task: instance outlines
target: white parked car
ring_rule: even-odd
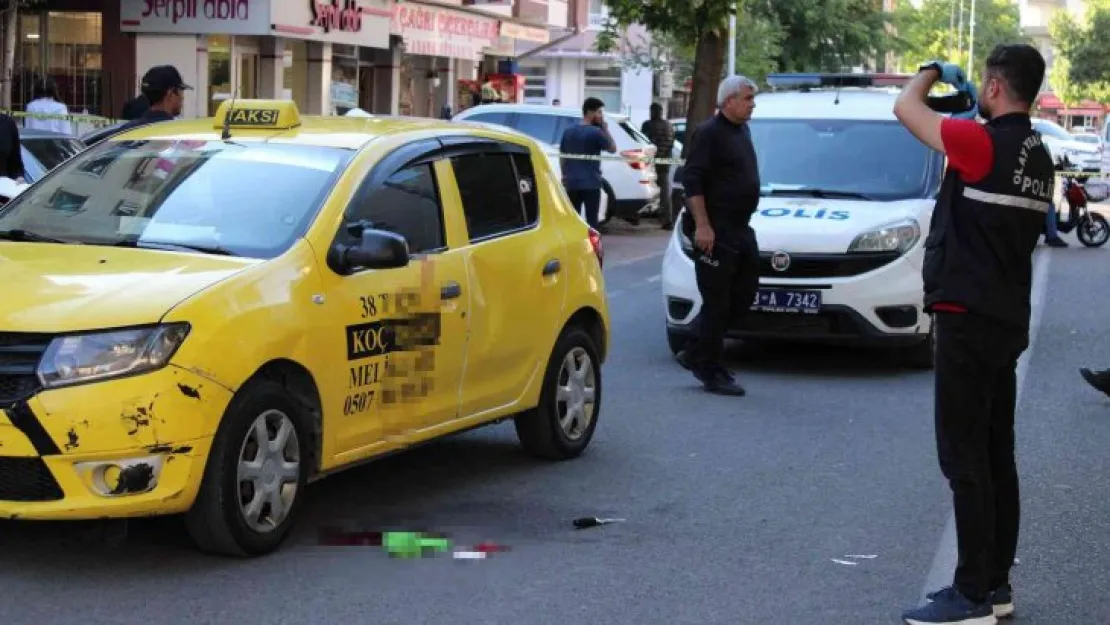
[[[920,143],[897,121],[892,112],[897,89],[866,86],[871,75],[861,73],[853,79],[865,86],[831,88],[817,75],[808,91],[761,92],[750,125],[763,187],[761,202],[751,221],[757,236],[761,255],[759,292],[744,323],[729,330],[729,338],[787,340],[893,347],[907,365],[931,369],[933,361],[933,332],[929,317],[923,312],[922,249],[945,168],[943,156]],[[661,281],[668,345],[677,354],[696,330],[701,304],[695,276],[692,237],[680,224],[673,232],[663,257]],[[798,83],[800,78],[769,76],[772,86],[780,79]]]
[[[1099,171],[1102,165],[1102,155],[1099,146],[1079,141],[1060,125],[1045,119],[1034,118],[1032,122],[1034,129],[1041,134],[1044,145],[1048,148],[1058,168],[1071,170],[1075,169],[1087,171]]]
[[[640,162],[614,160],[602,160],[603,200],[599,215],[600,222],[605,223],[615,216],[635,224],[640,217],[654,214],[658,211],[659,193],[654,167]],[[559,143],[565,129],[581,122],[581,111],[573,108],[523,104],[485,104],[466,109],[453,117],[453,121],[481,122],[506,126],[528,135],[549,147],[549,155],[557,155]],[[605,117],[616,145],[618,154],[630,158],[655,156],[656,147],[631,124],[627,116],[606,112]]]
[[[1100,151],[1104,150],[1104,144],[1100,135],[1094,132],[1078,132],[1074,131],[1070,134],[1074,140],[1087,144],[1097,146]]]

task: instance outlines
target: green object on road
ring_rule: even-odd
[[[442,538],[427,537],[417,532],[384,532],[382,538],[382,545],[390,555],[405,558],[420,558],[424,549],[431,549],[442,552],[450,550],[450,540]]]

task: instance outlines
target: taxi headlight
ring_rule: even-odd
[[[37,371],[38,378],[45,388],[54,388],[81,383],[148,372],[165,366],[189,333],[190,327],[187,323],[168,324],[65,336],[54,339],[45,352]]]
[[[849,248],[848,252],[896,252],[904,254],[916,244],[920,237],[921,233],[917,220],[910,219],[875,230],[863,233],[856,237]]]

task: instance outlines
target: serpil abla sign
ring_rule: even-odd
[[[268,34],[270,30],[270,0],[121,0],[121,31],[128,32],[252,35]]]
[[[322,28],[325,33],[335,30],[347,32],[359,32],[362,28],[362,17],[364,9],[357,0],[343,0],[342,4],[337,0],[324,1],[316,0],[309,0],[313,15],[310,25]]]

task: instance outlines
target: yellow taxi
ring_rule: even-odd
[[[367,460],[442,436],[511,418],[524,449],[544,459],[568,459],[583,453],[597,425],[609,329],[600,237],[573,210],[547,156],[534,140],[505,128],[425,119],[304,117],[290,101],[225,101],[213,119],[160,122],[133,129],[68,160],[0,210],[0,409],[0,518],[34,520],[120,518],[180,514],[199,549],[230,555],[255,557],[278,548],[293,524],[309,482]]]

